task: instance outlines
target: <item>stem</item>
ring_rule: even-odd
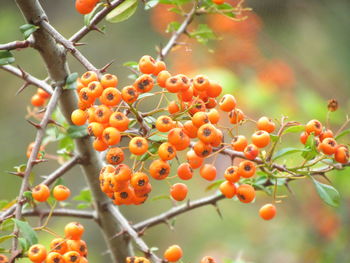
[[[32,41],[26,40],[22,41],[15,41],[4,44],[0,44],[0,50],[13,50],[17,49],[26,48],[30,46],[31,42]]]

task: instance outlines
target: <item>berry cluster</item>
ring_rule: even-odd
[[[32,195],[33,199],[39,202],[46,202],[47,200],[50,196],[50,190],[48,186],[44,184],[39,184],[32,189]],[[58,201],[64,201],[69,198],[70,194],[71,194],[70,189],[63,185],[57,185],[53,188],[52,193],[53,197]]]
[[[36,94],[34,94],[31,98],[31,104],[36,107],[42,107],[50,97],[50,94],[43,90],[44,89],[38,88]]]
[[[28,257],[32,262],[36,263],[40,263],[44,262],[49,263],[86,263],[89,261],[86,259],[88,251],[86,242],[83,240],[81,238],[84,232],[84,226],[77,222],[71,222],[66,225],[64,230],[65,238],[58,237],[53,239],[50,243],[50,248],[49,252],[42,244],[36,244],[30,247],[28,251]]]
[[[301,133],[300,138],[301,143],[306,144],[310,135],[314,135],[315,145],[318,151],[323,153],[326,155],[333,156],[335,161],[344,164],[348,162],[350,157],[349,152],[348,146],[341,144],[338,145],[334,137],[332,130],[324,128],[320,121],[316,120],[310,120],[305,127],[305,131]]]

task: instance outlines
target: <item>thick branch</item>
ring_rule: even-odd
[[[51,86],[44,81],[41,80],[36,78],[24,71],[20,69],[10,65],[3,65],[5,66],[0,66],[0,68],[22,79],[27,83],[33,85],[46,91],[47,93],[52,94],[53,91]]]
[[[170,219],[176,216],[194,209],[200,207],[208,205],[216,205],[217,202],[225,198],[223,195],[219,195],[215,194],[214,195],[196,200],[191,202],[187,202],[187,203],[180,206],[174,207],[167,211],[157,216],[148,219],[138,223],[133,226],[133,228],[137,231],[142,231],[145,229],[161,223],[165,223]]]
[[[93,211],[88,211],[72,209],[60,208],[59,209],[55,209],[52,213],[52,215],[56,216],[67,217],[74,217],[88,219],[92,219],[96,220],[97,216],[95,212]],[[30,210],[26,210],[22,212],[23,216],[32,216],[47,217],[50,213],[51,212],[49,209],[41,210],[36,209],[32,209]]]
[[[22,41],[15,41],[3,44],[0,44],[0,50],[10,50],[26,48],[30,46],[31,42],[32,41],[26,40]]]

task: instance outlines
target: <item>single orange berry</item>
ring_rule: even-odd
[[[222,111],[229,112],[235,109],[236,105],[236,100],[234,96],[230,94],[227,94],[223,96],[219,102],[219,106]]]
[[[241,177],[248,178],[252,177],[255,173],[256,169],[255,165],[252,161],[246,160],[243,161],[242,160],[238,166],[238,168],[237,172]]]
[[[124,153],[122,149],[118,147],[113,147],[108,150],[106,154],[106,161],[110,164],[115,165],[119,164],[124,161]]]
[[[83,225],[77,222],[71,222],[66,225],[64,230],[66,238],[74,240],[80,240],[84,232],[84,228]]]
[[[118,80],[117,76],[116,76],[112,74],[107,74],[109,73],[105,74],[101,77],[101,81],[100,82],[102,86],[104,89],[109,87],[113,87],[116,88],[118,84]]]
[[[39,202],[46,202],[50,195],[50,190],[47,186],[43,184],[40,184],[36,186],[32,189],[32,195],[33,199]]]
[[[165,161],[158,159],[160,160],[154,160],[150,165],[149,170],[150,174],[153,178],[157,180],[162,180],[169,176],[170,170],[170,165]]]
[[[177,245],[173,245],[166,249],[166,251],[164,253],[164,257],[167,261],[171,262],[175,262],[179,261],[182,257],[183,256],[183,252],[181,248]]]
[[[87,87],[90,82],[94,81],[98,81],[98,77],[96,72],[92,71],[88,71],[86,72],[81,76],[80,81],[83,85]],[[83,2],[83,0],[80,1]]]
[[[50,251],[52,252],[56,252],[60,254],[62,254],[66,253],[68,249],[67,244],[65,239],[61,238],[54,238],[50,243]]]
[[[156,129],[161,132],[167,132],[171,130],[175,125],[172,119],[168,116],[162,115],[163,116],[159,116],[156,121]]]
[[[177,173],[178,177],[183,180],[190,180],[193,176],[193,170],[190,165],[189,163],[183,163],[178,166]]]
[[[40,244],[36,244],[31,246],[28,251],[28,257],[32,262],[36,262],[35,263],[44,261],[46,259],[47,253],[45,246],[44,246]]]
[[[74,125],[81,126],[85,124],[87,120],[87,113],[84,111],[80,109],[77,109],[73,111],[71,115],[71,119]]]
[[[0,263],[9,263],[8,257],[6,255],[2,254],[0,254]]]
[[[67,263],[79,263],[81,257],[79,253],[75,251],[68,251],[70,252],[66,252],[63,256],[64,262]]]
[[[203,162],[204,162],[204,158],[200,157],[192,150],[191,150],[187,152],[186,157],[189,164],[192,169],[196,169],[202,166]]]
[[[138,92],[136,87],[132,86],[127,86],[123,88],[121,94],[122,99],[127,103],[130,104],[136,101],[139,95],[139,92]]]
[[[146,74],[145,74],[143,75],[142,75],[136,79],[133,85],[137,90],[138,92],[143,93],[151,91],[154,85],[154,81],[152,77],[150,75]]]
[[[236,166],[230,166],[228,167],[227,167],[225,171],[224,176],[227,181],[229,181],[233,183],[238,182],[240,178],[240,176],[238,172],[238,167]]]
[[[252,202],[255,198],[255,190],[251,185],[245,184],[241,184],[237,189],[237,196],[240,201],[244,203],[248,203]]]
[[[258,130],[263,130],[269,133],[272,133],[275,129],[276,126],[274,122],[269,118],[265,116],[264,116],[260,118],[259,119],[257,122],[257,126]]]
[[[244,119],[245,118],[243,113],[242,110],[238,109],[235,109],[231,111],[230,110],[229,115],[230,123],[233,124],[237,124],[241,123]]]
[[[306,124],[305,129],[305,131],[309,134],[314,133],[314,135],[320,135],[322,131],[322,124],[317,120],[311,120]]]
[[[138,66],[139,64],[139,68],[141,72],[141,73],[146,74],[153,74],[156,70],[157,68],[156,63],[157,63],[152,57],[148,55],[144,55],[139,61]]]
[[[122,132],[123,131],[127,130],[130,122],[129,118],[123,113],[121,112],[115,112],[113,113],[112,113],[109,119],[109,122],[110,126],[111,126],[118,129],[118,130]]]
[[[266,204],[260,208],[259,213],[260,217],[265,220],[270,220],[274,218],[276,214],[276,207],[272,204]]]
[[[259,148],[263,148],[267,146],[270,142],[270,137],[269,133],[263,130],[259,130],[253,134],[251,140],[252,138],[252,143]]]
[[[182,183],[177,183],[173,185],[172,185],[170,189],[170,193],[173,199],[177,201],[182,201],[186,198],[188,191],[188,189],[186,185]]]
[[[148,148],[148,144],[147,139],[146,139],[142,137],[134,137],[134,138],[130,140],[129,145],[129,149],[131,153],[137,155],[141,155],[147,152]]]
[[[254,160],[258,155],[259,154],[259,150],[254,144],[251,144],[247,145],[243,152],[246,158],[250,160]]]
[[[217,172],[215,166],[211,164],[205,164],[201,167],[200,172],[201,177],[209,181],[211,181],[215,180]]]
[[[45,103],[45,98],[44,98],[37,94],[36,94],[32,96],[31,100],[31,104],[36,107],[40,107],[44,105]]]
[[[65,262],[62,255],[59,253],[55,252],[51,252],[47,254],[46,261],[44,262],[49,263],[65,263]]]
[[[331,155],[335,153],[337,148],[337,143],[335,139],[331,138],[326,138],[319,144],[318,149],[321,150],[324,154],[329,155]]]
[[[102,134],[102,138],[104,142],[108,145],[115,145],[119,143],[121,139],[121,135],[119,131],[116,128],[112,127],[108,127],[106,128],[105,128]]]
[[[236,187],[233,182],[228,181],[224,181],[226,182],[221,183],[219,188],[222,194],[227,198],[233,198],[235,196],[236,192]]]
[[[58,185],[54,187],[53,191],[53,195],[55,199],[59,201],[63,201],[69,198],[69,197],[71,193],[68,187],[62,185]]]
[[[172,160],[176,155],[176,148],[171,144],[167,142],[165,142],[161,144],[158,149],[158,154],[161,159],[165,161],[170,160]]]
[[[346,164],[349,160],[350,156],[348,147],[344,145],[339,145],[336,150],[335,152],[334,159],[338,162],[344,164]]]
[[[248,142],[245,136],[241,135],[239,135],[232,138],[231,145],[234,150],[242,152],[246,147],[248,144]]]

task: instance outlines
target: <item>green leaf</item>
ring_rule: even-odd
[[[73,199],[73,200],[87,202],[85,203],[90,203],[92,202],[92,198],[91,191],[88,189],[84,189],[80,191],[79,195],[75,196]]]
[[[14,235],[6,235],[1,237],[0,238],[0,243],[5,242],[5,241],[13,238],[14,237],[16,236]]]
[[[307,160],[311,160],[315,157],[316,157],[318,153],[317,150],[315,142],[314,135],[310,134],[312,135],[309,135],[305,145],[304,151],[302,153],[302,157]]]
[[[314,183],[318,194],[323,201],[327,204],[334,207],[338,207],[340,202],[340,197],[339,193],[334,187],[330,185],[324,184],[318,181],[311,177]]]
[[[213,190],[219,188],[219,186],[226,180],[222,179],[219,179],[221,180],[218,180],[212,183],[206,187],[205,191],[208,191]]]
[[[146,2],[145,6],[145,10],[148,10],[154,7],[159,4],[159,0],[150,0]]]
[[[106,20],[112,23],[116,23],[124,21],[131,17],[136,11],[137,10],[138,2],[137,0],[126,0],[121,4],[110,12],[106,17]]]
[[[159,196],[155,196],[151,198],[151,201],[161,200],[168,199],[166,200],[171,200],[170,196],[168,195],[157,195]]]
[[[12,231],[14,227],[14,223],[12,219],[13,218],[10,218],[5,220],[1,223],[0,228],[0,230],[3,231],[7,231],[11,230]]]
[[[84,137],[88,135],[87,129],[85,125],[83,126],[79,126],[71,125],[67,130],[67,135],[71,138],[73,139],[80,138]]]
[[[160,133],[153,135],[149,137],[148,136],[148,140],[155,142],[163,142],[167,141],[167,134],[165,133]]]
[[[222,3],[224,4],[216,5],[217,13],[218,13],[222,14],[231,18],[234,18],[235,16],[235,14],[234,14],[232,5],[228,3]]]
[[[155,143],[154,143],[150,146],[152,147],[149,147],[148,151],[153,154],[157,152],[160,145],[161,144],[157,142]],[[143,154],[142,156],[140,156],[139,160],[141,161],[145,161],[149,159],[150,157],[151,159],[151,155],[148,153]]]
[[[1,210],[6,206],[8,206],[6,205],[10,202],[7,200],[0,200],[0,210]]]
[[[134,69],[138,69],[138,62],[134,61],[128,61],[127,63],[126,61],[123,65],[123,66],[128,67],[130,67]]]
[[[90,24],[91,19],[92,19],[97,12],[98,9],[104,5],[102,3],[98,3],[94,8],[89,14],[84,15],[84,24],[85,26],[89,26]]]
[[[28,242],[30,246],[38,243],[38,238],[36,233],[31,226],[27,222],[15,219],[12,219],[18,228],[23,238]]]
[[[144,121],[151,125],[156,123],[156,119],[152,116],[146,116],[145,118],[144,116]]]
[[[279,138],[280,137],[274,134],[270,134],[270,138],[272,142],[276,142]]]
[[[24,238],[20,238],[22,237],[18,238],[18,240],[23,251],[27,251],[29,249],[30,245],[28,241]]]
[[[29,201],[32,201],[33,200],[32,193],[31,191],[25,191],[23,194],[25,198]]]
[[[306,152],[304,151],[308,152],[309,150],[304,149],[300,149],[291,147],[286,147],[288,148],[284,148],[276,152],[272,158],[272,160],[275,160],[279,158],[283,157],[287,155],[299,152]]]
[[[91,205],[87,203],[80,203],[75,207],[78,209],[85,209],[89,207]]]
[[[199,43],[204,44],[206,44],[209,40],[214,39],[216,39],[216,37],[213,31],[209,28],[207,24],[199,24],[198,28],[194,31],[189,33],[189,36],[196,39]]]
[[[170,33],[174,32],[178,30],[181,24],[178,22],[176,21],[172,21],[174,22],[170,22],[167,26],[166,31],[166,33]]]
[[[15,59],[10,51],[5,50],[1,50],[0,53],[0,66],[4,65],[11,64],[15,61]]]
[[[296,133],[301,132],[305,130],[305,127],[302,125],[295,125],[297,126],[292,126],[285,129],[283,133],[283,134],[290,133]]]
[[[69,90],[75,90],[77,85],[78,73],[76,72],[72,73],[66,78],[66,84],[64,88],[64,89]]]
[[[340,134],[335,137],[336,141],[337,140],[344,136],[348,134],[350,134],[350,129],[346,130],[345,130],[340,133]]]
[[[30,24],[25,24],[21,26],[20,25],[20,30],[24,36],[25,39],[28,39],[32,33],[36,31],[38,28],[39,30],[39,26],[37,26]]]

